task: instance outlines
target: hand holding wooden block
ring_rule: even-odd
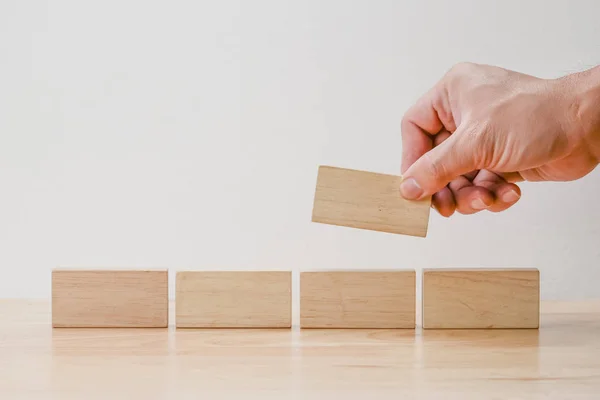
[[[376,231],[425,237],[427,232],[431,202],[430,198],[420,201],[412,201],[404,199],[401,195],[399,189],[401,177],[370,172],[353,170],[327,166],[320,166],[318,172],[318,176],[313,208],[312,221],[321,223]]]
[[[438,270],[423,270],[423,329],[471,329],[512,328],[539,328],[539,271],[535,269],[438,269]]]

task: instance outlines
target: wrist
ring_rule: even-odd
[[[573,121],[573,129],[577,137],[583,141],[591,156],[595,159],[596,163],[600,163],[600,65],[589,70],[576,74],[572,75],[572,85],[571,108],[573,112],[571,118]]]

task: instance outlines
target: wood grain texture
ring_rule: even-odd
[[[127,270],[53,270],[52,275],[52,327],[168,327],[168,274],[166,270],[155,271]]]
[[[428,329],[481,329],[504,328],[539,328],[540,277],[538,269],[439,269],[439,270],[423,270],[423,328]]]
[[[177,273],[176,284],[176,327],[181,328],[291,328],[291,271],[182,271]]]
[[[300,277],[300,327],[308,328],[415,328],[415,271],[371,271],[367,272],[359,271],[324,271],[322,272],[301,272]]]
[[[24,300],[0,300],[0,398],[7,400],[153,400],[157,399],[260,400],[304,399],[309,400],[364,400],[372,397],[378,400],[416,399],[421,400],[473,400],[504,399],[543,400],[597,399],[600,392],[600,301],[542,302],[540,330],[452,330],[296,329],[134,329],[47,329],[50,320],[49,301]]]
[[[326,224],[391,233],[425,237],[427,233],[431,202],[430,198],[420,201],[410,201],[403,198],[399,191],[401,177],[397,176],[326,166],[319,166],[313,207],[312,221]]]

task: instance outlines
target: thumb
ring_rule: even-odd
[[[404,174],[400,187],[400,191],[403,197],[410,200],[419,200],[430,196],[444,188],[451,181],[461,175],[477,169],[475,165],[474,148],[470,146],[463,145],[463,136],[458,130],[446,140],[439,145],[424,154],[413,163]]]

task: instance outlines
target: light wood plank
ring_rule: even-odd
[[[425,237],[427,233],[431,203],[431,198],[419,201],[412,201],[404,199],[398,191],[402,177],[398,176],[327,166],[319,166],[313,207],[312,221],[326,224],[420,237]]]
[[[423,328],[428,329],[482,329],[505,328],[539,328],[540,277],[538,269],[439,269],[439,270],[423,270]]]
[[[415,328],[415,271],[338,271],[304,272],[300,273],[300,324],[302,328]]]
[[[179,271],[176,277],[176,327],[181,328],[291,328],[291,271]]]
[[[52,272],[52,323],[54,327],[168,327],[168,274],[166,270],[63,270],[57,269]]]

